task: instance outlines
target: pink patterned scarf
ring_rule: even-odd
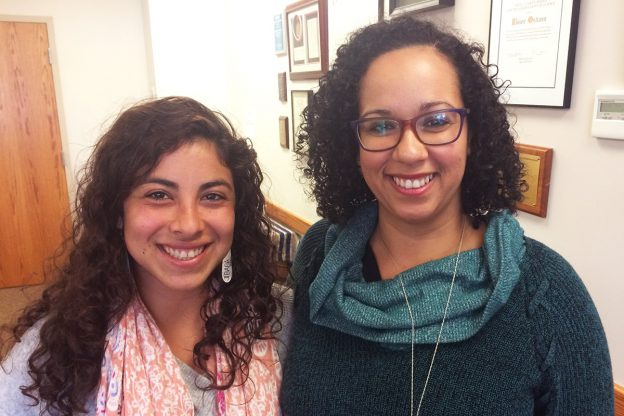
[[[177,362],[155,322],[141,301],[138,297],[129,306],[119,323],[109,331],[102,365],[101,378],[97,394],[96,415],[117,415],[194,416],[193,404],[187,386],[181,376]],[[227,390],[216,390],[217,407],[216,414],[220,416],[243,415],[279,415],[278,395],[281,382],[281,368],[277,353],[276,340],[257,340],[253,345],[253,356],[249,366],[249,377],[246,383],[235,382],[233,386]],[[229,370],[225,355],[217,347],[216,352],[217,381],[221,382]]]

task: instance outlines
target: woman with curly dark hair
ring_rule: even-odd
[[[613,389],[608,349],[598,314],[583,284],[570,265],[554,251],[526,236],[513,215],[524,188],[523,167],[516,152],[505,108],[499,101],[501,86],[483,62],[483,48],[425,22],[405,17],[364,27],[338,49],[335,61],[304,113],[304,122],[298,141],[304,176],[309,179],[323,220],[312,226],[301,242],[292,272],[296,281],[294,327],[284,371],[281,405],[287,415],[605,415],[613,413]]]
[[[67,242],[66,262],[56,271],[55,280],[39,299],[22,314],[12,332],[14,345],[0,369],[0,414],[74,414],[206,415],[279,414],[277,399],[281,375],[277,346],[283,303],[271,289],[275,278],[269,225],[264,215],[264,199],[259,187],[263,177],[248,139],[239,138],[226,118],[190,98],[170,97],[140,103],[123,112],[95,146],[78,187],[72,236]]]

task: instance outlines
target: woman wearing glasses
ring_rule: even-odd
[[[401,18],[363,28],[338,50],[334,66],[321,81],[319,90],[305,113],[305,123],[297,142],[307,164],[304,170],[324,219],[311,228],[301,243],[293,270],[296,286],[294,331],[285,367],[281,403],[287,415],[564,415],[613,414],[613,394],[610,362],[605,336],[596,310],[578,275],[562,257],[542,244],[527,237],[513,215],[525,184],[504,106],[499,103],[499,84],[485,73],[482,46],[470,44],[427,23]]]

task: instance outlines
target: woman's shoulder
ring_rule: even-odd
[[[583,281],[568,261],[558,253],[541,242],[527,238],[526,243],[527,250],[521,268],[523,275],[523,280],[527,295],[526,307],[528,317],[537,322],[541,333],[562,340],[568,344],[585,343],[595,345],[605,343],[600,348],[606,348],[606,340],[600,318],[596,307]]]
[[[302,238],[297,247],[297,252],[291,270],[291,275],[295,284],[298,288],[301,284],[308,284],[315,274],[315,270],[322,261],[324,253],[325,238],[330,225],[329,221],[322,219],[311,226]]]
[[[526,246],[526,252],[521,267],[529,293],[539,296],[541,294],[549,294],[548,299],[554,301],[558,300],[561,296],[565,297],[565,303],[567,303],[573,298],[578,298],[582,300],[592,302],[589,294],[582,280],[573,267],[563,256],[543,243],[527,237],[525,238]]]
[[[558,399],[562,414],[608,414],[613,408],[613,394],[611,365],[607,342],[598,312],[585,285],[570,263],[557,252],[540,242],[527,238],[524,260],[521,266],[526,296],[526,316],[531,321],[535,338],[536,355],[540,360],[540,369],[545,375],[547,393]]]
[[[567,270],[572,268],[568,261],[560,254],[545,244],[539,241],[529,237],[524,237],[527,252],[527,256],[525,256],[525,262],[533,263],[533,264],[537,263],[548,266],[552,268],[561,268]]]
[[[2,371],[0,371],[0,376],[3,373],[12,373],[19,369],[28,359],[39,344],[39,336],[43,320],[40,320],[27,330],[21,337],[19,341],[15,343],[11,350],[2,363]]]
[[[310,226],[310,227],[304,235],[301,240],[298,247],[298,251],[305,250],[316,247],[324,242],[327,231],[331,224],[327,219],[321,219]]]
[[[29,373],[29,365],[28,361],[39,345],[40,341],[40,333],[46,319],[42,318],[26,331],[4,359],[0,368],[0,415],[12,415],[37,416],[41,414],[44,407],[42,403],[36,404],[33,399],[22,394],[21,387],[30,385],[33,381]],[[84,402],[86,413],[73,412],[78,416],[94,414],[96,407],[96,390]]]
[[[39,332],[43,322],[39,321],[25,332],[20,341],[15,344],[3,361],[0,370],[0,414],[15,414],[26,415],[30,414],[39,415],[39,406],[32,406],[33,400],[25,396],[21,392],[20,387],[31,384],[32,381],[28,373],[28,361],[33,352],[37,347],[39,343]]]

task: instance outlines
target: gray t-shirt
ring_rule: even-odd
[[[205,390],[210,384],[210,380],[202,374],[200,374],[187,364],[176,358],[178,364],[180,369],[180,373],[188,388],[194,406],[195,416],[211,416],[216,415],[216,394],[215,390]]]

